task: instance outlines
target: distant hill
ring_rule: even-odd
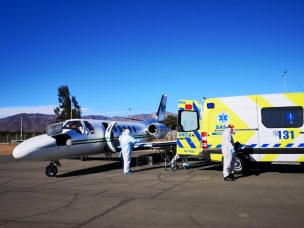
[[[22,117],[22,128],[24,132],[41,132],[46,130],[46,126],[48,125],[56,122],[56,115],[35,114],[30,114],[23,113],[19,114],[0,119],[0,131],[2,131],[15,132],[20,131],[21,125],[21,115]]]
[[[22,128],[24,132],[44,132],[47,126],[56,122],[56,115],[36,114],[30,114],[23,113],[19,114],[0,119],[0,132],[8,131],[9,132],[16,132],[20,131],[21,127],[21,115],[22,117]],[[106,120],[111,121],[128,121],[129,117],[116,116],[111,118],[106,116],[98,115],[89,115],[87,116],[83,116],[82,119]],[[134,119],[139,120],[146,120],[155,118],[155,114],[139,114],[137,115],[132,115],[131,118],[134,122]],[[171,113],[167,114],[176,115]]]

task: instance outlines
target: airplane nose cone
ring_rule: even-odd
[[[24,158],[24,154],[21,146],[20,148],[20,146],[22,143],[18,145],[14,148],[14,149],[12,154],[15,159],[17,159],[17,160],[22,158],[23,156]]]
[[[29,139],[17,145],[13,151],[12,155],[13,155],[14,158],[18,160],[21,159],[34,159],[33,155],[34,157],[35,152],[38,152],[44,146],[50,145],[55,143],[55,139],[52,138],[46,135],[41,135]]]

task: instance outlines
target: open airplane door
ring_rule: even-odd
[[[106,130],[105,135],[106,142],[109,149],[113,152],[117,152],[119,151],[118,146],[119,146],[119,142],[118,138],[115,138],[114,131],[114,127],[116,123],[115,121],[111,123],[110,123]]]
[[[199,155],[202,149],[201,144],[200,121],[200,106],[198,102],[194,100],[179,100],[178,107],[178,116],[177,149],[177,154],[184,155]]]

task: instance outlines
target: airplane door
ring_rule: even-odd
[[[115,121],[111,123],[110,123],[106,130],[105,135],[106,140],[108,148],[113,152],[117,152],[118,151],[118,147],[119,143],[118,139],[115,139],[114,134],[114,127],[116,123]]]
[[[178,110],[178,121],[177,144],[177,154],[184,155],[198,155],[201,151],[201,145],[200,122],[200,111],[198,102],[193,100],[180,100]]]

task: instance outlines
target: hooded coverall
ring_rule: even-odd
[[[223,172],[224,178],[232,174],[235,167],[236,162],[234,146],[234,141],[232,135],[232,131],[234,130],[228,127],[223,131],[222,138],[222,145],[223,163],[224,161],[223,168]]]
[[[131,136],[129,135],[130,131],[127,129],[126,129],[119,138],[120,145],[122,150],[122,154],[124,162],[124,174],[130,172],[131,157],[133,144],[136,140]]]

